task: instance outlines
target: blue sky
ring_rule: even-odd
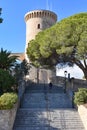
[[[24,15],[29,11],[39,9],[49,9],[54,12],[58,15],[58,21],[60,21],[62,19],[72,15],[75,14],[82,12],[87,12],[87,0],[31,0],[33,1],[25,0],[21,1],[17,0],[18,1],[12,0],[0,0],[0,6],[3,10],[2,9],[2,14],[1,16],[4,20],[2,24],[0,24],[0,49],[2,46],[2,48],[12,52],[24,52],[25,47],[26,33],[25,35],[26,29],[26,27],[24,19]]]

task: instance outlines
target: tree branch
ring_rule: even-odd
[[[86,60],[84,58],[83,62],[84,60],[85,69],[87,67]]]
[[[84,70],[85,68],[81,61],[75,58],[74,57],[73,61],[80,69]]]

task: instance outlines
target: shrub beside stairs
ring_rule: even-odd
[[[66,93],[63,92],[63,88],[59,86],[55,86],[54,85],[52,89],[49,89],[48,85],[40,84],[31,84],[33,85],[28,85],[26,88],[23,99],[21,102],[21,105],[19,109],[18,110],[15,121],[14,125],[13,130],[85,130],[78,113],[76,109],[72,108],[72,104],[69,99]]]

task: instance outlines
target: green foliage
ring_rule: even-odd
[[[30,63],[28,63],[25,59],[20,63],[22,64],[16,64],[14,68],[14,72],[15,74],[14,75],[16,79],[17,83],[21,78],[25,77],[23,76],[29,74],[29,71],[31,67]]]
[[[9,70],[13,65],[14,67],[14,64],[16,61],[17,56],[10,56],[11,54],[12,53],[6,50],[3,50],[3,48],[1,48],[0,55],[0,68],[1,68],[5,70]]]
[[[86,53],[87,53],[87,49],[86,45],[87,39],[87,13],[83,13],[75,15],[74,15],[61,21],[57,24],[56,23],[54,30],[55,28],[55,32],[57,28],[58,30],[56,35],[58,35],[58,43],[56,44],[60,44],[60,47],[58,48],[56,48],[56,50],[58,54],[62,54],[64,56],[66,55],[71,56],[69,55],[73,56],[71,55],[74,54],[75,57],[74,58],[81,59],[83,58],[82,56]],[[81,49],[84,47],[85,49],[85,51],[81,51]],[[74,52],[74,48],[75,49],[77,50],[75,52],[77,53],[73,53]],[[84,54],[82,53],[84,52]],[[85,45],[85,48],[84,46]]]
[[[18,98],[17,94],[15,93],[4,93],[0,98],[0,110],[4,110],[13,108],[14,104],[17,102]]]
[[[29,74],[29,71],[31,67],[31,65],[24,59],[21,64],[21,69],[23,74],[25,75]]]
[[[16,81],[14,77],[10,74],[9,73],[8,71],[1,69],[0,70],[0,92],[1,94],[5,92],[9,92],[14,90],[14,86],[16,85]]]
[[[86,79],[87,79],[87,62],[86,64],[87,56],[87,11],[86,13],[82,13],[71,16],[62,20],[50,28],[45,30],[41,32],[36,36],[35,40],[30,41],[28,45],[27,53],[30,59],[35,66],[43,66],[45,65],[50,66],[54,66],[61,62],[64,63],[76,64],[83,72]],[[83,61],[85,62],[80,62]]]
[[[0,23],[2,23],[3,19],[1,17],[0,19]],[[2,8],[0,8],[0,16],[1,14]]]
[[[14,75],[16,79],[17,83],[18,83],[19,80],[23,77],[22,72],[20,65],[21,64],[16,64],[13,70],[14,71]]]
[[[55,36],[52,32],[52,37],[48,37],[50,32],[49,30],[46,30],[47,32],[45,36],[45,31],[40,32],[36,37],[36,40],[33,40],[29,42],[27,52],[28,55],[30,60],[32,61],[33,65],[35,65],[37,67],[42,66],[46,66],[44,67],[49,66],[47,67],[54,66],[56,63],[57,65],[58,56],[54,48],[55,48],[55,46],[52,41],[53,34]]]
[[[78,92],[75,93],[74,99],[74,103],[77,105],[79,105],[87,103],[87,88],[79,88]]]

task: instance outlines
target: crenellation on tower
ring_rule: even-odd
[[[33,10],[35,11],[31,11],[25,14],[25,21],[28,22],[26,21],[32,18],[38,18],[41,17],[39,18],[46,17],[52,18],[56,23],[57,19],[57,16],[54,12],[46,10]]]

